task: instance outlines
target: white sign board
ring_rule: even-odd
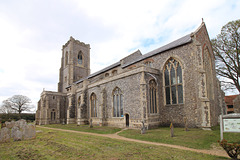
[[[223,132],[236,132],[240,133],[240,113],[235,113],[231,114],[225,115],[220,115],[220,132],[221,140],[223,140]]]
[[[223,119],[223,131],[226,132],[240,132],[240,119]]]

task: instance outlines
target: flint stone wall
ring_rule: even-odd
[[[31,124],[27,124],[26,120],[20,119],[22,120],[17,121],[5,122],[6,127],[2,128],[0,131],[0,143],[6,142],[10,142],[11,140],[15,141],[19,141],[28,139],[32,139],[36,137],[36,132],[35,125]]]

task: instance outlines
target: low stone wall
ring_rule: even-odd
[[[35,125],[31,124],[27,124],[26,120],[20,119],[22,120],[17,121],[5,122],[6,127],[3,127],[0,131],[0,143],[6,142],[10,142],[11,140],[15,141],[19,141],[28,139],[32,139],[36,137],[36,130]]]

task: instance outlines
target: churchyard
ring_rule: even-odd
[[[41,128],[37,126],[36,130],[36,139],[18,141],[0,144],[0,153],[1,159],[109,159],[113,160],[122,159],[227,159],[226,157],[222,157],[199,153],[183,150],[160,146],[138,143],[92,135],[53,130],[48,128]],[[120,136],[147,141],[177,145],[191,148],[209,150],[215,149],[216,150],[222,150],[217,142],[220,138],[219,127],[213,127],[211,131],[204,131],[200,129],[192,128],[187,131],[182,128],[174,128],[174,137],[170,137],[170,128],[166,127],[151,130],[147,130],[145,134],[141,134],[140,130],[125,130],[119,133]],[[102,135],[113,135],[121,130],[119,128],[107,127],[96,127],[90,128],[86,125],[82,126],[78,126],[74,124],[69,125],[49,125],[45,127],[60,128],[72,131],[78,131],[92,133],[96,133]],[[236,142],[240,143],[240,138],[239,133],[224,133],[224,138],[232,142]]]

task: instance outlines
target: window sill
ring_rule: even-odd
[[[183,103],[179,104],[166,104],[165,107],[178,106],[183,106],[185,104]]]

